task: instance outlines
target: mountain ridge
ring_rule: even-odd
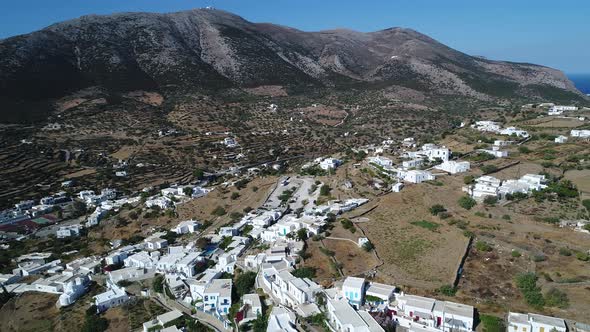
[[[58,98],[89,86],[101,86],[113,91],[127,91],[140,89],[165,90],[172,88],[184,90],[199,89],[211,93],[220,89],[246,88],[269,85],[280,85],[296,89],[331,89],[375,83],[409,88],[432,95],[447,96],[458,95],[485,101],[496,101],[516,97],[546,100],[541,91],[567,99],[582,100],[586,98],[561,71],[546,66],[484,59],[458,51],[412,29],[395,27],[371,32],[337,29],[309,32],[270,23],[252,23],[235,14],[215,9],[194,9],[172,13],[118,13],[110,15],[88,15],[51,25],[41,30],[0,40],[0,102],[9,104]]]

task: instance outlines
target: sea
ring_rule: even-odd
[[[575,85],[580,91],[586,94],[590,94],[590,74],[567,74],[568,77]]]

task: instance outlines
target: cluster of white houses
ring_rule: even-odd
[[[529,133],[526,131],[512,126],[503,128],[501,124],[497,122],[493,121],[485,120],[477,121],[473,124],[471,126],[473,129],[484,132],[489,132],[501,135],[515,136],[518,137],[525,138],[529,137]]]
[[[476,200],[482,201],[487,197],[492,197],[500,199],[505,199],[509,195],[513,195],[517,193],[529,194],[535,190],[541,190],[547,187],[545,184],[546,180],[544,175],[532,174],[526,174],[519,179],[501,180],[491,176],[486,175],[475,179],[475,183],[463,187],[462,190],[467,193]]]
[[[415,151],[404,151],[401,156],[405,159],[399,167],[395,167],[393,161],[389,158],[378,155],[370,157],[367,159],[370,164],[375,166],[378,170],[391,177],[397,178],[397,183],[393,184],[392,191],[399,192],[404,186],[403,182],[412,183],[419,183],[434,180],[436,176],[429,170],[416,169],[422,167],[427,167],[434,163],[438,163],[431,168],[451,174],[455,174],[465,172],[470,169],[470,163],[467,161],[460,161],[450,160],[452,152],[444,146],[429,143],[425,144]],[[402,143],[411,143],[410,147],[416,147],[415,140],[408,138]]]

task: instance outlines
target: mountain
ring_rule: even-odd
[[[274,24],[252,23],[228,12],[212,9],[197,9],[169,14],[145,13],[124,13],[105,16],[87,16],[53,25],[36,32],[0,40],[0,112],[28,112],[32,109],[49,107],[50,101],[84,88],[98,86],[113,92],[134,90],[183,91],[197,90],[211,93],[219,90],[274,85],[286,87],[290,94],[313,89],[365,89],[397,86],[436,96],[462,96],[479,100],[502,100],[506,98],[524,98],[573,100],[585,98],[562,72],[539,65],[493,61],[464,54],[413,30],[396,28],[367,33],[345,30],[306,32]]]

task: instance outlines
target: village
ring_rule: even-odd
[[[482,302],[482,308],[453,299],[463,274],[471,273],[465,261],[470,250],[492,252],[478,248],[486,243],[472,233],[467,234],[465,248],[457,253],[459,263],[451,267],[454,280],[427,297],[422,290],[397,284],[395,273],[380,271],[380,263],[352,276],[341,272],[350,269],[337,253],[328,249],[325,241],[352,243],[356,253],[383,262],[382,240],[371,228],[379,225],[372,218],[383,208],[385,199],[399,199],[408,192],[449,187],[445,181],[459,182],[448,195],[466,212],[476,207],[504,208],[525,199],[543,200],[552,195],[578,198],[578,188],[545,170],[558,166],[524,167],[539,134],[528,130],[532,124],[506,125],[496,120],[479,120],[458,125],[454,136],[426,142],[415,136],[399,139],[383,138],[380,143],[352,148],[350,152],[319,157],[273,177],[257,205],[232,214],[213,201],[206,203],[215,219],[207,220],[179,213],[183,206],[200,203],[222,194],[236,201],[250,195],[238,190],[261,177],[257,168],[231,170],[233,177],[220,181],[211,176],[192,183],[163,185],[125,194],[115,188],[80,188],[70,180],[59,184],[63,190],[37,200],[20,201],[11,208],[0,212],[2,251],[35,238],[80,242],[123,215],[133,219],[166,216],[175,222],[170,225],[155,225],[145,221],[127,238],[109,238],[102,253],[85,255],[89,248],[80,248],[54,255],[52,248],[22,253],[2,265],[13,269],[0,274],[3,295],[8,298],[34,293],[55,294],[57,308],[73,307],[92,293],[86,320],[94,322],[115,309],[145,298],[156,303],[163,311],[133,327],[137,331],[185,331],[196,324],[214,331],[246,330],[287,331],[442,331],[494,331],[493,326],[503,326],[506,331],[539,332],[590,332],[588,316],[579,315],[580,320],[539,314],[539,307],[530,302],[530,312],[507,310],[487,315],[488,305]],[[588,146],[590,134],[583,116],[577,115],[566,119],[584,124],[543,139],[553,146]],[[590,239],[590,222],[584,213],[566,216],[557,220],[559,230]],[[574,106],[542,105],[549,116],[558,121],[564,113],[578,111]],[[442,202],[428,207],[431,214],[442,220],[450,218],[451,212]],[[329,277],[318,278],[315,273],[322,268],[309,261],[321,256],[328,262]],[[411,221],[426,232],[443,228],[436,220]],[[574,252],[587,271],[590,246]],[[221,143],[231,150],[239,146],[239,140],[227,136]],[[459,144],[460,135],[478,137],[472,145]],[[539,291],[533,286],[517,286],[523,293]],[[269,165],[262,166],[284,171],[286,165]],[[515,260],[521,253],[513,248],[509,253]],[[129,177],[123,170],[117,170],[116,177]],[[497,175],[514,169],[519,171],[508,176]],[[585,166],[586,159],[580,157],[574,161]],[[160,131],[159,136],[175,135],[169,131]],[[228,215],[231,221],[218,222]],[[355,176],[367,181],[350,180]],[[580,189],[585,198],[590,193]],[[580,165],[577,171],[588,171]],[[545,158],[546,163],[557,158]]]

